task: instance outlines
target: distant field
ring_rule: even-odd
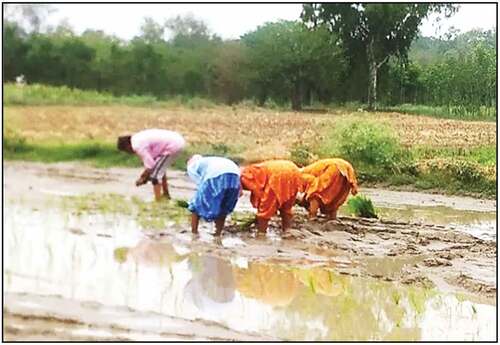
[[[51,162],[77,160],[87,161],[99,166],[139,166],[139,162],[135,157],[118,152],[115,147],[117,136],[153,127],[166,128],[181,132],[189,142],[184,154],[185,158],[194,153],[224,155],[244,164],[275,158],[291,159],[302,165],[321,156],[343,156],[354,163],[361,182],[397,186],[412,186],[417,189],[441,191],[454,194],[467,194],[490,197],[496,196],[496,123],[490,122],[453,120],[386,112],[371,113],[339,109],[322,112],[295,112],[247,106],[219,106],[214,104],[194,109],[181,104],[150,107],[119,105],[72,106],[64,105],[24,106],[4,106],[4,158]],[[343,138],[351,150],[365,150],[357,162],[354,157],[335,148],[341,139],[336,130],[346,124],[359,124],[357,140],[350,136]],[[385,134],[395,136],[396,142],[390,147],[382,147],[368,130],[371,124],[383,125]],[[368,163],[369,158],[378,155],[385,163]],[[185,169],[185,159],[176,160],[176,168]],[[397,161],[386,161],[394,154]]]
[[[241,154],[247,161],[276,157],[286,157],[291,147],[296,143],[311,143],[321,141],[326,134],[326,129],[348,119],[370,120],[390,124],[404,146],[419,146],[467,148],[496,144],[496,124],[491,122],[478,122],[440,119],[390,113],[365,113],[359,112],[345,113],[340,110],[322,114],[275,111],[258,108],[254,109],[239,107],[217,106],[205,109],[189,109],[185,107],[169,108],[149,108],[122,106],[8,106],[4,108],[5,125],[13,128],[22,136],[34,141],[57,141],[72,142],[93,139],[113,142],[119,135],[153,127],[167,128],[179,131],[192,143],[223,143]]]

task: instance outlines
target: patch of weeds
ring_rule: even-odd
[[[172,221],[177,224],[182,223],[187,221],[189,212],[186,208],[179,206],[179,201],[170,200],[166,200],[158,202],[146,202],[136,197],[132,197],[130,201],[125,196],[114,194],[88,194],[90,195],[65,197],[63,200],[63,206],[65,209],[74,210],[80,215],[85,213],[122,214],[132,216],[136,219],[140,226],[146,229],[155,229],[164,228],[168,221]]]
[[[341,157],[346,159],[356,166],[361,165],[369,167],[375,167],[395,173],[400,171],[400,167],[407,161],[411,161],[411,155],[409,151],[403,148],[395,135],[391,132],[390,128],[378,123],[371,121],[350,120],[334,127],[319,149],[319,154],[323,157]]]
[[[309,146],[302,143],[295,143],[292,148],[290,152],[291,160],[300,167],[305,166],[312,163],[316,158],[317,160],[317,156],[313,154],[311,149]]]
[[[172,221],[177,224],[182,223],[187,221],[189,213],[187,209],[178,205],[176,200],[163,200],[159,202],[145,202],[138,198],[134,197],[132,199],[132,203],[136,206],[137,210],[136,218],[139,224],[144,228],[164,228],[168,221]]]
[[[464,160],[482,165],[483,166],[496,166],[497,158],[496,146],[492,145],[469,148],[456,147],[446,147],[436,148],[424,146],[418,147],[413,150],[415,157],[421,160],[435,159],[438,158],[457,159]]]
[[[488,197],[496,197],[496,181],[495,170],[491,171],[487,168],[483,167],[476,163],[469,161],[457,159],[432,159],[420,162],[420,168],[421,172],[419,178],[415,185],[420,188],[436,188],[443,189],[452,194],[473,194]]]
[[[372,201],[368,197],[361,195],[357,195],[357,196],[350,198],[347,203],[348,209],[350,213],[358,217],[369,218],[378,218],[378,216],[373,205]]]
[[[116,194],[87,194],[89,195],[77,196],[70,196],[64,197],[63,202],[64,207],[68,209],[74,209],[78,214],[87,213],[118,213],[129,214],[132,210],[130,205],[123,196]]]
[[[4,131],[3,145],[3,149],[4,157],[24,153],[30,151],[31,149],[30,145],[28,145],[26,139],[22,136],[15,130],[7,126]]]

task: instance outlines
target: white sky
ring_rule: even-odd
[[[102,30],[109,34],[113,34],[121,38],[130,39],[138,34],[144,17],[150,17],[162,24],[166,18],[191,13],[197,18],[201,19],[207,24],[211,31],[225,39],[238,37],[264,23],[281,19],[294,20],[299,19],[302,8],[302,4],[122,4],[54,4],[53,6],[57,11],[51,14],[48,19],[49,24],[55,25],[65,18],[76,32],[80,33],[89,28]],[[454,26],[462,32],[475,28],[492,29],[496,28],[496,4],[462,4],[460,10],[451,19],[442,19],[440,31],[428,20],[422,24],[421,29],[424,36],[435,36],[447,32],[449,27]]]

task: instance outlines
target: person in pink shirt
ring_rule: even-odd
[[[166,169],[175,159],[182,150],[186,143],[182,135],[176,132],[162,129],[147,129],[132,135],[119,136],[117,146],[119,150],[138,155],[143,162],[145,169],[139,178],[136,182],[136,187],[151,181],[153,185],[154,194],[157,201],[161,199],[163,189],[163,196],[170,200],[166,175]],[[160,177],[162,181],[161,186],[159,182]]]

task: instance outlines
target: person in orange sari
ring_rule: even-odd
[[[249,165],[243,168],[241,174],[241,184],[243,189],[251,191],[251,195],[250,200],[253,207],[257,208],[257,227],[259,232],[266,232],[270,218],[279,210],[282,221],[282,228],[284,232],[290,227],[293,215],[292,210],[298,192],[303,192],[303,182],[299,168],[293,162],[284,160],[271,160],[256,164]]]
[[[318,209],[331,219],[336,219],[337,210],[345,201],[350,192],[356,196],[358,189],[357,181],[354,170],[350,163],[342,159],[336,158],[331,159],[323,159],[309,165],[301,169],[302,177],[305,182],[305,194],[299,204],[308,209],[310,218],[316,217]]]

